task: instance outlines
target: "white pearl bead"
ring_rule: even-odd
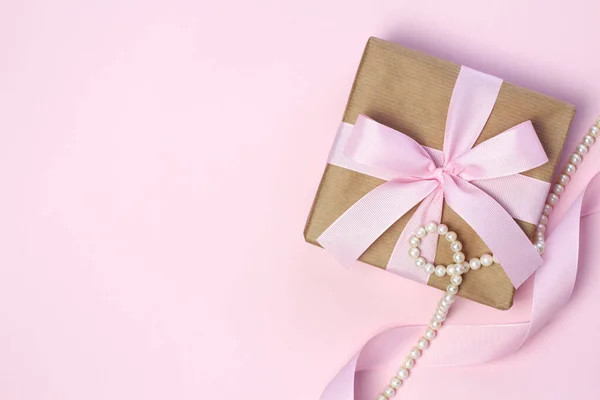
[[[435,321],[444,322],[446,318],[444,314],[440,313],[436,313],[434,316]]]
[[[462,283],[463,278],[459,275],[455,275],[451,277],[451,283],[458,286],[459,285]]]
[[[487,267],[491,266],[493,263],[493,258],[492,256],[488,254],[485,254],[480,257],[480,258],[482,266]]]
[[[430,323],[430,327],[434,330],[438,330],[442,327],[442,323],[433,319],[432,320]]]
[[[441,299],[438,303],[438,307],[441,309],[449,309],[450,305],[451,304],[445,301],[446,300]]]
[[[599,129],[598,126],[594,126],[590,129],[589,134],[589,135],[595,138],[597,137],[600,131],[600,127]]]
[[[409,250],[409,254],[413,259],[417,259],[420,255],[420,250],[417,248],[410,248]]]
[[[568,185],[569,181],[570,183],[570,178],[569,176],[565,174],[561,174],[558,179],[558,183],[559,183],[564,186]]]
[[[411,358],[416,359],[420,358],[421,354],[422,354],[421,350],[415,347],[410,351],[410,353],[409,354]]]
[[[448,314],[449,310],[448,308],[437,307],[435,315],[447,316],[446,315]]]
[[[427,230],[423,227],[422,226],[416,229],[415,233],[417,237],[422,239],[423,238],[427,235]]]
[[[425,259],[422,257],[418,257],[415,261],[415,265],[420,268],[424,268],[425,267],[427,263]]]
[[[390,382],[390,386],[396,389],[400,388],[402,386],[402,382],[403,382],[400,378],[396,377],[393,377]]]
[[[456,275],[456,268],[455,264],[451,264],[447,266],[446,271],[449,276],[453,276]]]
[[[540,218],[540,219],[539,223],[543,225],[547,225],[547,224],[549,221],[548,217],[546,215],[542,215]]]
[[[436,268],[435,267],[433,264],[427,264],[426,268],[425,266],[425,270],[428,274],[432,274],[434,273]]]
[[[495,255],[492,256],[493,263],[501,264],[500,263],[500,262],[497,256]]]
[[[457,252],[462,250],[462,243],[459,241],[455,241],[451,243],[450,247],[453,252]]]
[[[464,267],[462,263],[458,264],[456,264],[455,269],[455,274],[457,275],[461,275],[466,272]]]
[[[389,386],[385,388],[383,394],[388,398],[389,398],[393,397],[396,393],[395,389],[390,386]]]
[[[426,224],[426,230],[430,233],[436,233],[438,228],[437,223],[430,221],[430,222]]]
[[[545,231],[546,229],[546,226],[542,224],[539,224],[535,227],[537,228],[537,232],[542,233],[542,235]]]
[[[570,163],[577,166],[580,165],[583,160],[581,155],[577,153],[573,153],[570,157]]]
[[[480,259],[476,258],[473,258],[469,261],[470,267],[473,270],[477,270],[481,267],[481,263]]]
[[[534,245],[539,254],[543,254],[545,250],[545,242],[543,241],[539,241],[534,244],[536,245]]]
[[[559,198],[559,196],[554,193],[550,193],[548,196],[547,201],[547,203],[553,206],[558,202]]]
[[[404,362],[403,365],[404,367],[408,369],[412,369],[415,365],[415,361],[413,358],[409,357],[407,357]]]
[[[410,247],[414,248],[419,246],[421,242],[421,241],[418,237],[414,236],[413,236],[409,239],[409,243]]]
[[[470,266],[468,262],[466,261],[465,260],[462,264],[462,270],[463,272],[461,273],[466,273],[470,270]]]
[[[388,400],[386,396],[384,394],[380,394],[377,396],[377,400]]]
[[[446,233],[445,237],[448,242],[453,242],[457,240],[457,234],[455,232],[451,231],[447,232],[449,233]]]
[[[576,146],[576,152],[582,156],[585,156],[588,152],[589,149],[588,148],[585,144],[582,143]]]
[[[397,372],[397,377],[403,380],[407,379],[409,375],[409,371],[405,368],[400,368]]]
[[[552,205],[546,204],[545,203],[543,210],[543,214],[549,216],[551,213],[553,209]]]
[[[553,188],[553,192],[558,195],[562,195],[563,194],[565,189],[564,186],[558,183],[556,184],[555,184]]]
[[[464,253],[460,252],[456,252],[455,254],[454,252],[453,258],[454,262],[459,263],[460,263],[464,262],[465,258],[465,257]]]
[[[444,234],[448,233],[448,226],[444,224],[439,224],[438,227],[438,234],[441,235],[446,235]]]
[[[589,147],[592,146],[595,142],[595,138],[590,135],[586,135],[583,139],[583,143]]]
[[[447,292],[451,294],[457,294],[458,292],[458,286],[451,284],[447,286]]]
[[[429,341],[424,337],[423,337],[419,339],[417,343],[417,347],[422,350],[424,350],[428,348],[429,346]]]
[[[427,340],[431,341],[432,340],[436,337],[436,332],[434,329],[428,328],[425,333],[424,336]]]
[[[455,296],[452,294],[447,294],[443,296],[443,299],[447,302],[451,304],[455,301]]]
[[[572,176],[577,171],[577,167],[574,165],[570,163],[567,163],[564,169],[565,174]]]
[[[445,276],[446,274],[446,267],[442,265],[438,265],[435,269],[435,274],[440,277]]]
[[[544,232],[540,232],[539,230],[536,230],[534,234],[534,236],[539,242],[539,240],[543,240],[545,239],[545,235]]]

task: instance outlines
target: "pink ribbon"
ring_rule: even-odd
[[[357,120],[344,148],[344,156],[350,162],[390,176],[389,180],[368,193],[345,212],[318,238],[318,242],[343,264],[348,265],[360,257],[363,252],[396,221],[415,206],[421,203],[403,231],[390,258],[387,269],[415,280],[426,282],[427,275],[413,265],[408,256],[408,239],[417,227],[429,221],[440,222],[443,200],[469,224],[498,258],[516,289],[541,265],[542,260],[529,239],[513,218],[517,218],[534,223],[540,218],[543,202],[549,188],[549,183],[517,174],[545,164],[548,159],[530,120],[515,126],[474,147],[475,143],[487,121],[496,101],[503,80],[462,66],[460,71],[449,107],[442,153],[424,147],[408,136],[361,115]],[[438,235],[428,235],[421,245],[422,254],[429,262],[434,260]],[[531,206],[532,198],[536,206]]]
[[[597,174],[579,197],[574,202],[548,237],[546,250],[543,264],[535,274],[532,310],[532,315],[530,321],[523,323],[492,325],[451,325],[444,327],[435,341],[435,351],[428,351],[419,361],[419,365],[442,366],[454,366],[484,363],[510,354],[517,350],[533,335],[548,323],[570,299],[576,279],[579,255],[580,220],[585,217],[600,210],[600,174]],[[424,330],[426,326],[402,326],[385,331],[368,341],[327,386],[319,400],[355,400],[354,386],[356,372],[386,366],[391,363],[400,365],[400,357],[409,347]]]

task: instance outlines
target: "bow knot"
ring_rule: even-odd
[[[445,183],[444,182],[444,176],[446,172],[446,171],[445,167],[439,167],[435,169],[434,174],[434,178],[441,184]]]
[[[440,185],[444,185],[444,178],[445,174],[450,174],[450,170],[449,172],[446,167],[438,167],[433,170],[432,174],[432,178],[437,181]]]
[[[462,166],[452,161],[450,161],[444,168],[444,170],[447,174],[459,177],[463,178],[461,179],[469,180],[462,176],[462,172],[466,169]]]
[[[430,179],[437,181],[441,185],[443,185],[446,177],[453,177],[462,178],[461,173],[464,169],[458,165],[452,162],[451,162],[446,165],[437,167],[433,164],[427,169],[431,172]]]

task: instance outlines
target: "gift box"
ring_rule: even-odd
[[[442,150],[448,110],[461,66],[376,38],[370,38],[363,54],[343,117],[345,126],[356,124],[360,114],[402,133],[428,148]],[[531,121],[549,161],[541,165],[520,174],[544,182],[550,182],[557,164],[575,110],[572,105],[518,86],[502,82],[492,111],[474,145],[475,146],[525,121]],[[319,245],[318,239],[336,220],[363,197],[387,181],[357,168],[346,168],[332,161],[330,155],[305,226],[304,236],[308,243]],[[460,296],[503,310],[512,307],[515,288],[502,266],[500,261],[466,276],[461,286]],[[374,266],[385,269],[403,230],[418,206],[417,205],[397,220],[361,254],[359,260]],[[473,228],[444,201],[440,220],[458,234],[464,244],[466,255],[490,253],[490,249]],[[452,253],[446,240],[438,240],[434,263],[453,264]],[[432,274],[426,279],[428,285],[445,290],[449,283],[449,277]],[[531,239],[536,228],[535,222],[514,219],[523,231]],[[340,132],[331,153],[340,152]],[[502,230],[504,226],[494,226],[495,221],[489,221],[493,229]]]

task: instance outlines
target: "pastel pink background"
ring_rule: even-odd
[[[0,400],[151,399],[317,399],[326,383],[368,337],[397,324],[426,322],[439,292],[364,265],[345,271],[319,249],[304,243],[301,232],[366,39],[373,34],[473,67],[576,104],[578,111],[568,145],[571,149],[600,108],[600,4],[597,0],[409,1],[308,0],[300,1],[42,1],[0,1],[0,382]],[[600,216],[584,219],[583,260],[573,300],[554,322],[515,355],[487,365],[467,368],[418,369],[403,390],[403,399],[595,399],[600,361],[598,302],[600,249],[591,245],[600,233]],[[449,323],[523,322],[529,318],[531,284],[519,292],[515,308],[505,313],[460,300]],[[600,150],[595,149],[566,197],[571,200],[588,176],[600,167]],[[366,373],[361,390],[369,399],[388,378],[390,370]]]

